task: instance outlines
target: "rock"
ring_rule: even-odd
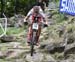
[[[24,16],[20,14],[16,15],[15,16],[16,22],[14,26],[16,27],[20,27],[24,26],[24,22],[23,19],[24,21]]]
[[[42,62],[44,59],[44,55],[41,53],[37,53],[35,54],[32,56],[31,57],[29,53],[26,57],[26,61],[29,62]]]
[[[47,32],[47,28],[44,28],[41,33],[41,35],[39,39],[42,40],[40,41],[47,40],[49,37],[49,33]]]
[[[42,29],[42,32],[40,33],[47,33],[46,30],[47,32],[47,28]]]
[[[11,42],[15,40],[13,36],[4,36],[0,38],[1,41],[4,42]]]
[[[75,18],[71,16],[67,17],[69,18],[68,23],[69,24],[74,23],[75,19]]]
[[[13,62],[25,62],[25,59],[17,59]]]
[[[75,62],[75,60],[72,59],[72,58],[68,58],[70,59],[67,59],[59,61],[60,62]]]
[[[74,43],[75,39],[75,35],[74,37],[75,34],[73,33],[68,33],[67,40],[67,44],[71,44]]]
[[[65,54],[72,53],[72,54],[75,53],[75,43],[70,44],[66,45],[64,52]]]
[[[17,18],[19,19],[15,24],[14,26],[16,27],[20,27],[24,26],[23,21],[21,18]]]
[[[56,4],[54,2],[50,2],[48,8],[51,9],[55,9],[56,8]]]
[[[10,27],[14,27],[15,21],[15,17],[14,16],[10,18],[8,18],[8,22],[7,26]]]
[[[45,47],[45,50],[47,50],[48,52],[50,52],[50,53],[55,53],[55,52],[63,52],[65,48],[65,46],[58,44],[57,45],[53,44],[51,45],[51,44],[48,45]],[[58,45],[58,46],[57,46]]]
[[[24,26],[24,22],[23,24],[24,20],[23,22],[24,16],[20,14],[19,14],[17,15],[16,15],[10,18],[8,18],[8,25],[7,23],[8,27],[20,27]]]
[[[56,23],[52,20],[54,19],[47,19],[48,21],[48,25],[54,25]]]
[[[13,53],[15,52],[13,51],[9,50],[5,52],[6,57],[7,57]]]
[[[46,14],[46,18],[51,18],[51,12],[50,14],[49,10],[45,9]]]
[[[15,50],[10,50],[6,52],[6,57],[7,55],[6,59],[10,59],[20,57],[21,54],[25,52],[26,51],[22,50],[17,49]]]
[[[26,57],[26,61],[29,62],[56,62],[56,60],[49,54],[36,53],[32,56],[31,57],[29,53]]]
[[[1,51],[0,52],[0,59],[5,58],[6,57],[4,53]]]
[[[44,49],[47,45],[52,44],[53,44],[53,39],[50,39],[46,40],[42,41],[44,42],[40,42],[40,49]]]
[[[55,47],[54,44],[50,44],[46,46],[45,49],[46,51],[54,53],[53,52]]]
[[[64,34],[65,30],[65,26],[61,26],[58,28],[59,36],[60,37]]]
[[[17,42],[12,42],[8,44],[12,45],[13,48],[18,48],[19,47],[21,43]]]
[[[40,40],[43,40],[44,36],[40,36]]]
[[[42,62],[56,62],[56,61],[50,54],[46,54],[45,57],[44,61]]]
[[[50,40],[42,42],[41,41],[40,48],[41,49],[43,49],[48,52],[52,53],[59,52],[63,52],[65,48],[65,44],[66,45],[64,42],[54,43],[51,41],[53,40],[49,41]]]
[[[6,22],[6,19],[5,18],[0,18],[0,23],[2,25],[2,27],[5,27],[5,22]],[[1,26],[0,26],[1,27]]]

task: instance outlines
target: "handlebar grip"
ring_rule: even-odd
[[[48,27],[48,25],[46,24],[44,24],[44,27]]]
[[[24,25],[28,25],[28,22],[24,22]]]

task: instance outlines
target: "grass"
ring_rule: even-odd
[[[10,27],[7,29],[7,33],[5,34],[9,35],[14,34],[18,34],[22,32],[23,30],[24,32],[24,28],[20,28]]]
[[[1,28],[0,26],[0,36],[3,32],[4,33]]]

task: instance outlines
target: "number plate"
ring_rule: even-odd
[[[39,30],[38,29],[38,24],[37,23],[33,23],[32,28],[33,29]]]

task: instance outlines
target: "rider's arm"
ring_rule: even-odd
[[[25,16],[24,21],[25,23],[33,12],[33,7],[28,13],[26,17]]]
[[[28,22],[27,21],[29,17],[30,16],[26,16],[24,19],[24,22]]]
[[[39,10],[40,8],[39,12],[45,19],[45,15],[41,7],[39,5]]]
[[[44,22],[48,25],[47,18],[46,20],[47,16],[46,18],[45,14],[41,8],[42,7],[38,7],[40,8],[40,13],[42,17]]]
[[[48,25],[47,19],[45,18],[43,18],[43,21]]]
[[[33,12],[33,8],[28,12],[27,17],[31,15],[30,14],[34,13]]]
[[[45,14],[41,8],[42,7],[38,7],[40,8],[39,14],[40,13],[42,17],[44,22],[47,24],[48,24]]]

